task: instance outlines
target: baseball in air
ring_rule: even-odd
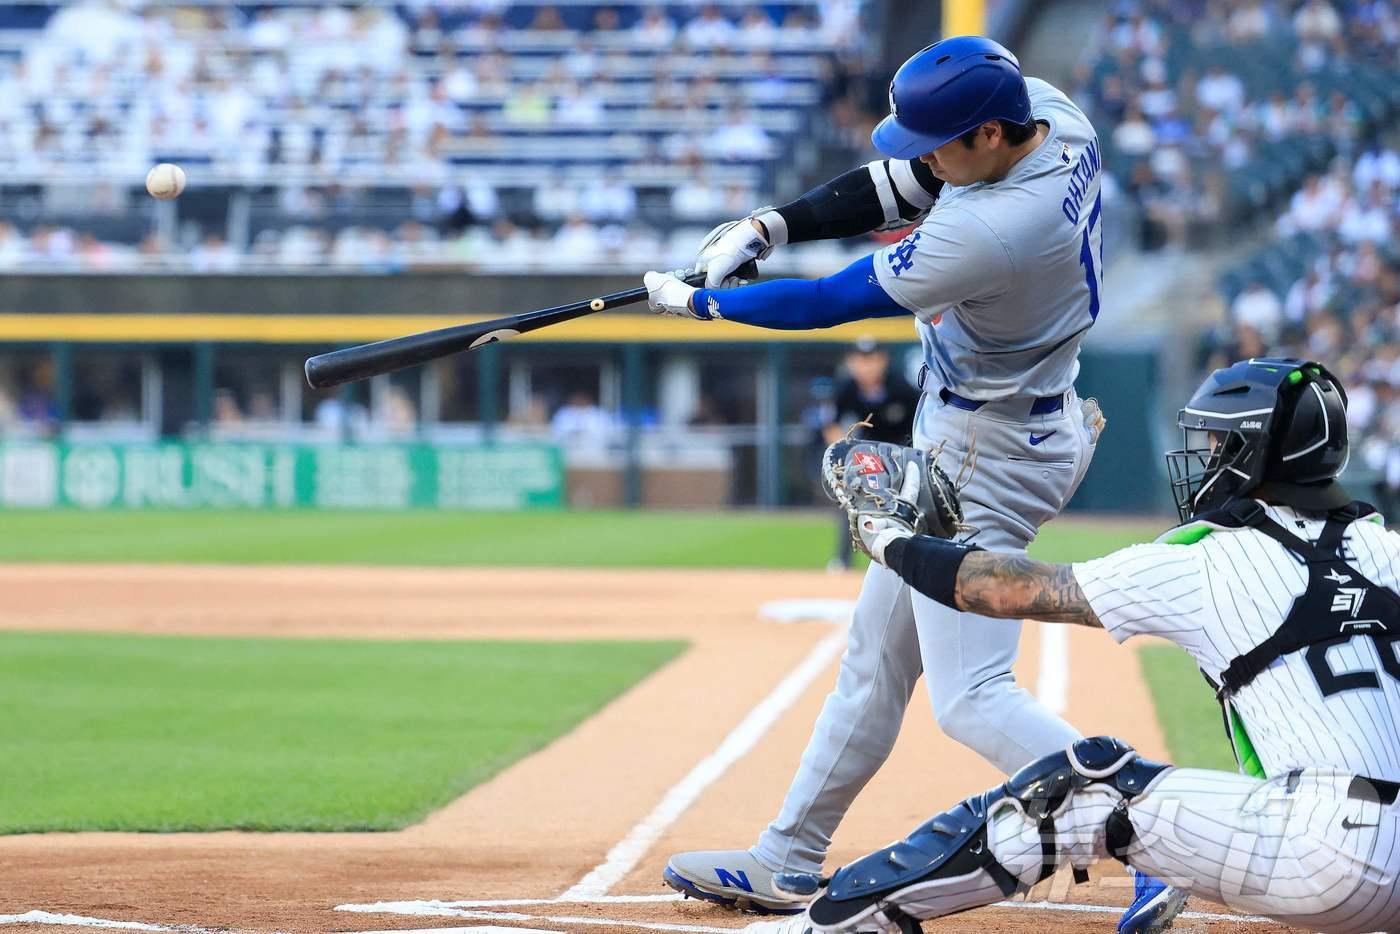
[[[166,200],[178,197],[184,190],[186,183],[186,176],[184,170],[177,165],[169,163],[162,163],[153,167],[148,173],[146,179],[146,188],[150,195],[158,199]]]

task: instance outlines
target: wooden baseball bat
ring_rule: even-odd
[[[306,359],[304,370],[308,384],[315,389],[324,389],[421,364],[460,352],[471,350],[566,321],[645,300],[648,292],[644,286],[580,301],[473,324],[464,324],[336,350]],[[704,272],[690,275],[684,281],[697,286],[704,283]]]

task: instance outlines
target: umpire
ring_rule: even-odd
[[[854,430],[854,438],[907,446],[912,443],[912,428],[920,393],[897,373],[891,371],[889,354],[870,336],[862,336],[848,351],[844,359],[845,375],[835,393],[832,420],[822,428],[824,446],[841,439],[852,425],[863,422],[869,423]],[[853,548],[845,515],[841,513],[838,525],[838,550],[827,567],[846,569],[851,565]]]

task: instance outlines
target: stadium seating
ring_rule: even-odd
[[[406,217],[426,223],[430,243],[456,237],[463,227],[503,218],[528,227],[569,216],[569,210],[541,213],[536,193],[547,185],[576,191],[603,175],[623,179],[635,208],[626,215],[591,222],[670,228],[675,200],[689,205],[686,222],[702,229],[770,197],[790,139],[807,131],[833,77],[834,56],[850,38],[831,14],[852,4],[788,0],[761,5],[477,3],[413,3],[371,8],[298,2],[146,8],[138,13],[101,2],[0,6],[0,153],[1,193],[32,207],[17,216],[13,235],[26,244],[39,226],[80,230],[108,242],[108,262],[133,265],[159,253],[190,251],[211,235],[234,240],[239,263],[260,257],[291,262],[297,252],[265,247],[300,225],[321,231],[323,244],[302,258],[358,260],[352,245],[334,242],[349,227],[376,229],[395,240]],[[178,241],[140,245],[154,229],[152,214],[119,210],[156,160],[185,165],[197,196],[181,200]],[[110,204],[56,204],[52,191],[97,177],[111,184]],[[80,252],[28,251],[38,263],[84,262]],[[488,268],[505,262],[486,248],[473,250],[476,262]]]
[[[1374,495],[1393,511],[1400,506],[1400,235],[1400,150],[1376,144],[1366,147],[1355,160],[1341,161],[1325,175],[1313,177],[1278,220],[1278,236],[1221,275],[1217,286],[1230,312],[1229,321],[1207,338],[1203,354],[1221,359],[1260,352],[1311,356],[1331,361],[1353,391],[1352,423],[1361,438],[1352,473],[1360,476],[1365,495]]]
[[[1400,114],[1400,69],[1394,30],[1372,30],[1360,3],[1326,4],[1336,14],[1335,34],[1320,35],[1303,13],[1316,4],[1247,2],[1222,4],[1141,0],[1117,5],[1105,23],[1100,55],[1079,73],[1079,97],[1088,102],[1105,148],[1105,161],[1120,187],[1144,209],[1143,245],[1156,246],[1164,240],[1207,239],[1226,226],[1239,223],[1286,198],[1306,176],[1389,124]],[[1141,123],[1126,118],[1140,111]]]

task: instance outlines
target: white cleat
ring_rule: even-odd
[[[685,896],[704,900],[732,909],[763,914],[801,914],[808,898],[797,898],[775,889],[773,882],[774,872],[757,861],[748,850],[726,850],[722,851],[692,851],[672,855],[663,873],[663,882]]]

